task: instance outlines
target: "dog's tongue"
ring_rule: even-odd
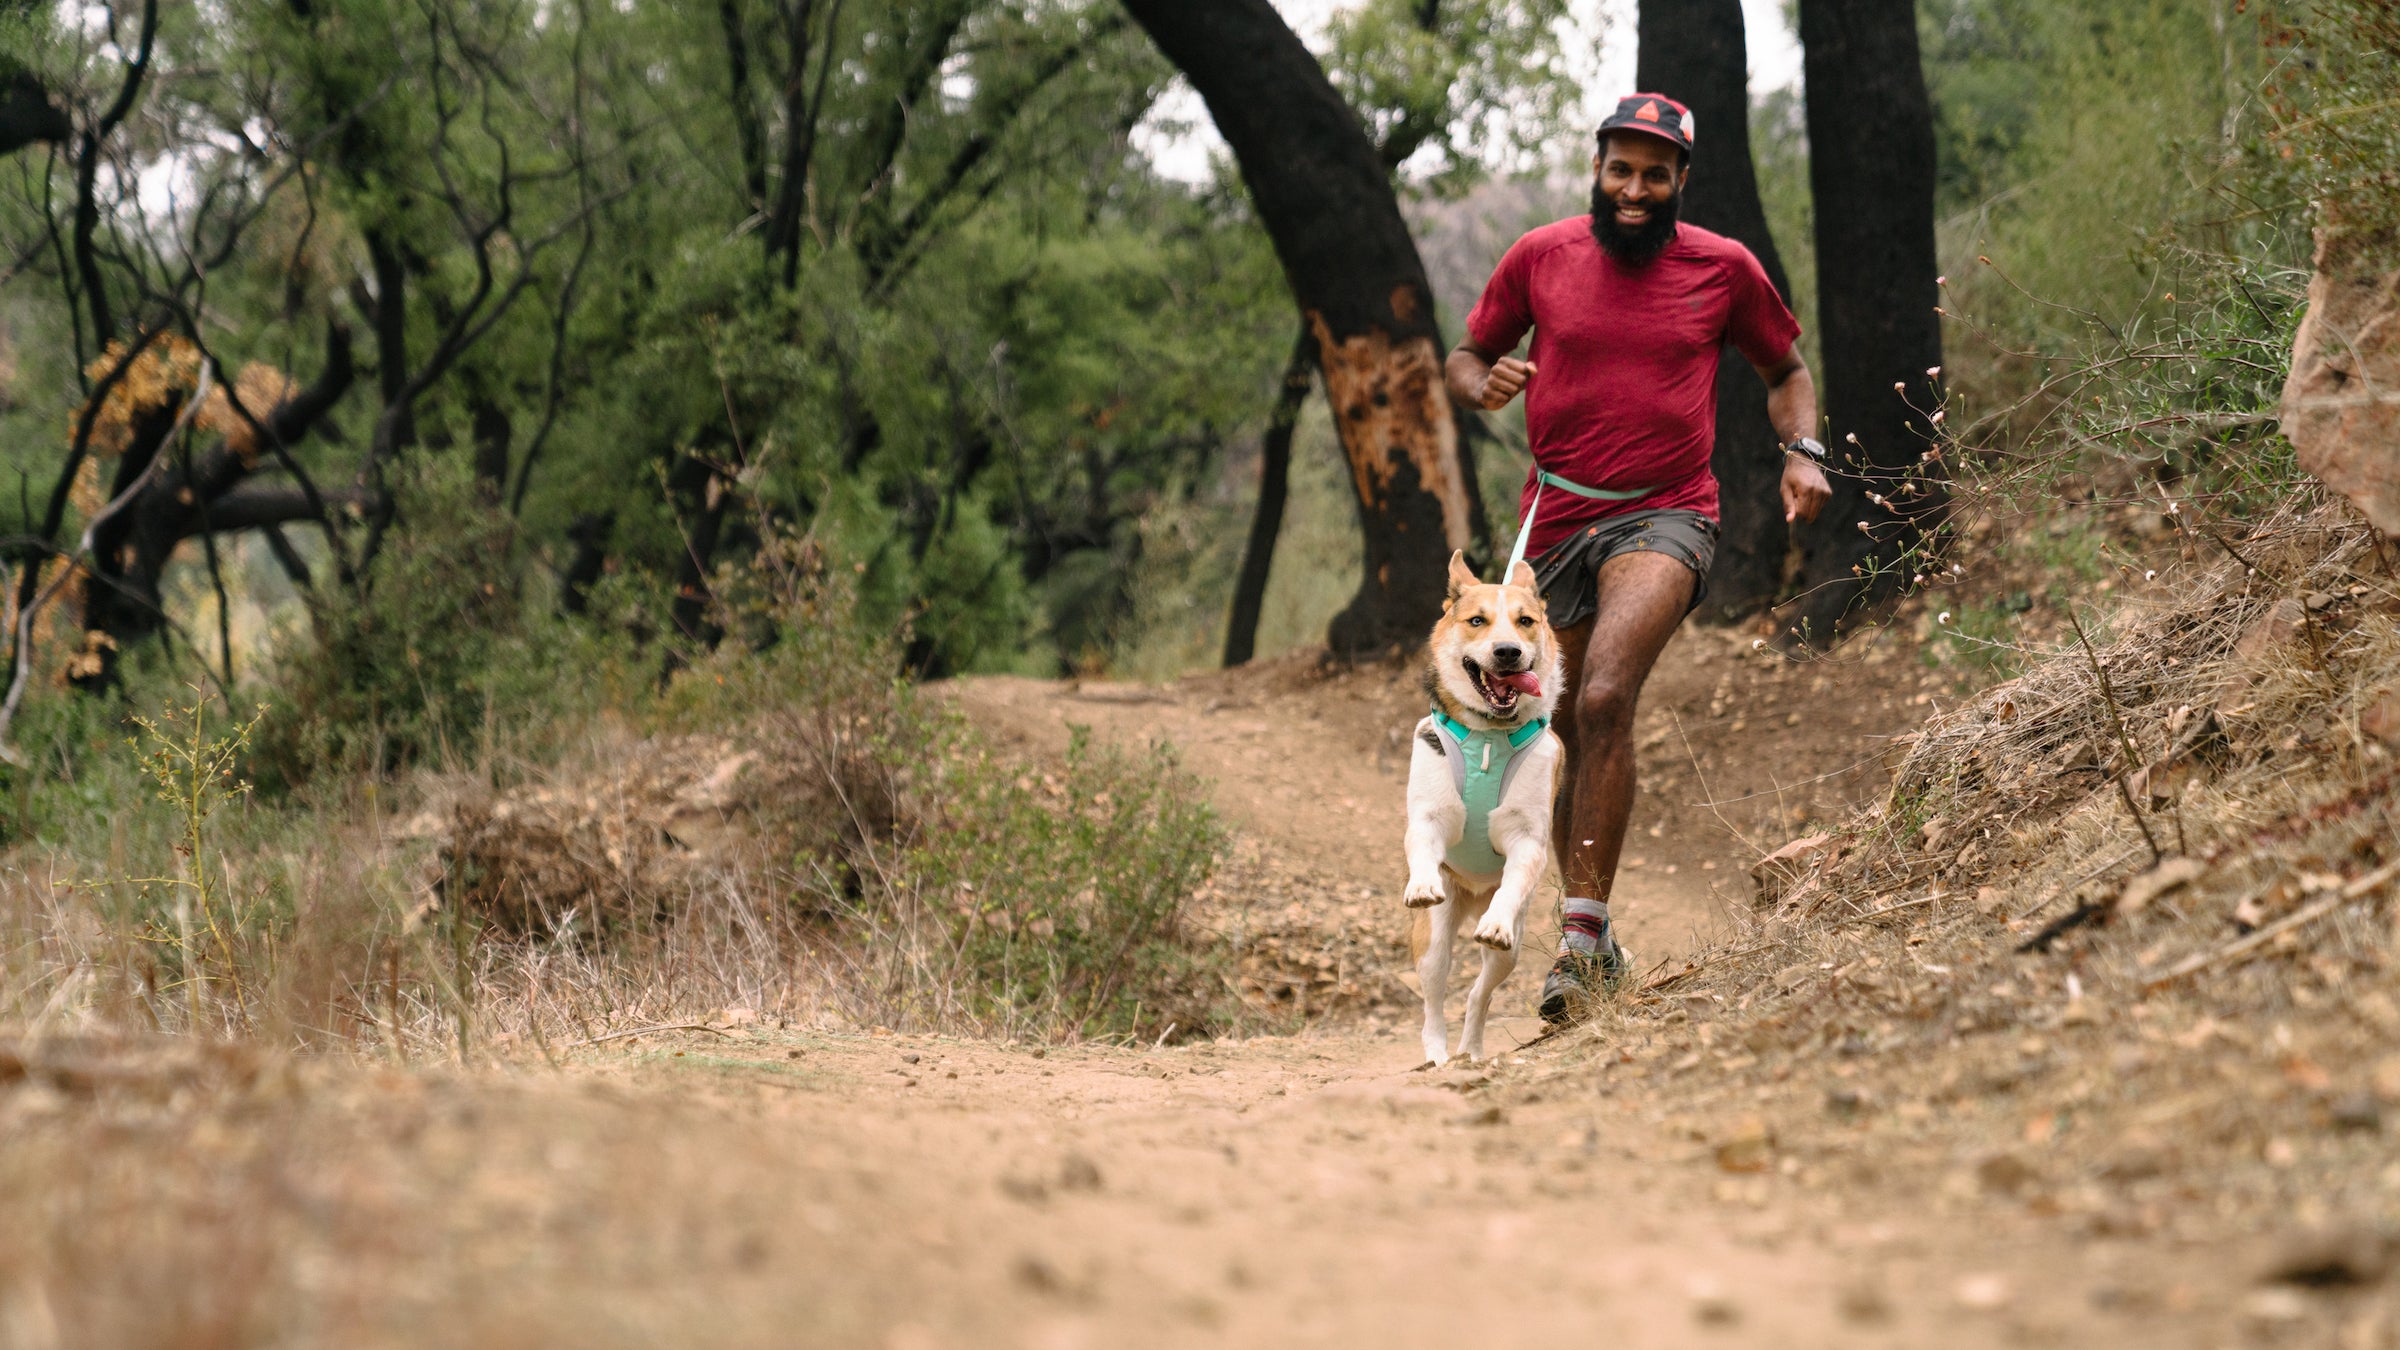
[[[1495,683],[1513,688],[1526,695],[1540,697],[1541,687],[1537,673],[1530,671],[1500,674],[1494,677]]]

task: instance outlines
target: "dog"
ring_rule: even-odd
[[[1550,862],[1553,809],[1563,772],[1564,746],[1548,726],[1563,680],[1562,656],[1530,567],[1518,561],[1502,584],[1483,584],[1457,552],[1449,563],[1447,600],[1428,642],[1423,681],[1433,709],[1415,728],[1407,792],[1405,904],[1414,910],[1410,939],[1424,1005],[1423,1046],[1430,1064],[1449,1060],[1444,1007],[1456,934],[1467,924],[1483,949],[1481,971],[1470,992],[1457,1052],[1462,1059],[1480,1059],[1489,1004],[1515,966],[1524,935],[1526,903]]]

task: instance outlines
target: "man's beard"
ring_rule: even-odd
[[[1675,237],[1680,201],[1680,191],[1663,203],[1652,203],[1648,220],[1636,227],[1626,227],[1616,220],[1614,203],[1596,179],[1592,187],[1590,227],[1595,240],[1605,251],[1622,264],[1639,267],[1655,259]]]

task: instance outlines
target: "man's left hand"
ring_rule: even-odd
[[[1830,486],[1822,470],[1816,463],[1801,455],[1787,454],[1780,487],[1787,523],[1814,521],[1831,496]]]

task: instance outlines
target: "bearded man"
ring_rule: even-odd
[[[1599,129],[1591,213],[1532,230],[1509,249],[1490,279],[1444,372],[1452,397],[1495,411],[1523,392],[1534,467],[1521,496],[1520,516],[1532,516],[1529,553],[1565,656],[1566,687],[1555,718],[1567,759],[1553,830],[1565,892],[1561,949],[1542,991],[1541,1016],[1559,1022],[1580,1014],[1589,995],[1624,978],[1628,959],[1615,939],[1608,906],[1636,785],[1632,732],[1640,689],[1669,637],[1703,598],[1718,533],[1718,485],[1711,471],[1720,347],[1730,340],[1765,380],[1778,445],[1757,447],[1786,461],[1780,487],[1787,522],[1813,520],[1828,498],[1813,379],[1793,345],[1800,327],[1751,252],[1740,243],[1676,219],[1695,141],[1689,109],[1658,93],[1627,96]],[[1525,359],[1510,355],[1530,329],[1533,341]]]

